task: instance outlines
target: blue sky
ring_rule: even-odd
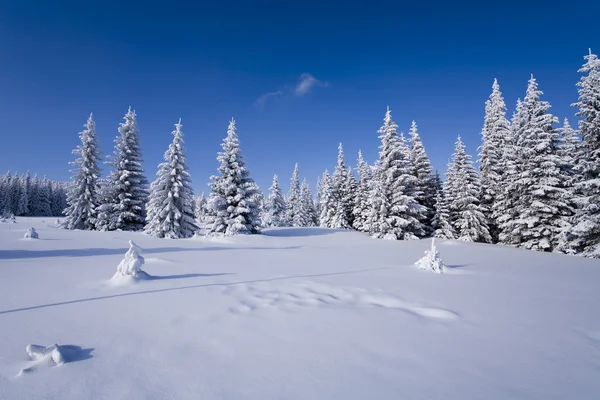
[[[78,144],[78,134],[90,112],[94,112],[103,154],[111,154],[116,130],[129,105],[137,111],[147,175],[151,181],[172,137],[173,124],[181,117],[195,191],[208,191],[207,182],[218,166],[215,158],[231,117],[236,119],[242,147],[251,172],[264,191],[276,172],[286,190],[295,161],[313,186],[317,176],[335,165],[338,142],[343,142],[348,163],[354,164],[360,148],[370,163],[377,159],[378,131],[388,104],[399,127],[406,132],[414,118],[435,168],[444,170],[457,135],[461,135],[473,156],[479,143],[485,102],[497,77],[511,113],[518,96],[523,96],[530,73],[534,73],[556,116],[574,118],[570,104],[577,99],[578,70],[589,47],[600,50],[599,6],[590,1],[575,3],[492,1],[475,4],[456,2],[329,2],[233,1],[195,2],[39,1],[17,0],[0,2],[0,135],[0,171],[28,170],[58,180],[68,180],[72,149]]]

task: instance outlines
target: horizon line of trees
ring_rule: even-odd
[[[356,170],[345,164],[342,144],[338,150],[338,159],[332,175],[326,170],[318,181],[315,199],[305,179],[301,184],[297,163],[292,174],[290,192],[284,197],[276,175],[266,199],[251,177],[240,148],[235,121],[231,120],[220,152],[218,174],[211,177],[209,198],[194,197],[187,165],[180,120],[172,134],[174,138],[158,168],[156,180],[150,186],[144,173],[135,112],[129,109],[119,127],[114,153],[106,163],[112,168],[106,179],[100,179],[100,158],[94,122],[91,115],[80,135],[81,143],[74,152],[77,156],[72,183],[69,189],[64,227],[70,229],[121,230],[144,231],[156,237],[179,238],[192,237],[202,225],[206,235],[230,235],[242,233],[259,233],[262,227],[281,226],[318,226],[341,229],[355,229],[378,238],[404,240],[433,237],[510,245],[534,250],[562,252],[600,258],[600,61],[591,51],[580,71],[583,75],[578,83],[579,100],[572,105],[578,109],[579,130],[572,129],[567,119],[558,127],[558,119],[549,112],[550,104],[541,99],[542,94],[534,77],[530,78],[524,98],[519,100],[511,120],[506,117],[506,106],[496,79],[492,86],[492,92],[486,104],[478,171],[459,136],[444,181],[432,168],[414,121],[406,139],[393,120],[389,106],[379,132],[379,159],[370,166],[359,152]]]
[[[36,175],[32,177],[29,171],[20,175],[9,171],[0,177],[0,219],[9,219],[19,216],[43,216],[47,217],[56,216],[61,216],[66,206],[66,194],[69,183],[50,180],[46,177],[41,178]]]

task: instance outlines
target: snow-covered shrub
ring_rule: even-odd
[[[443,273],[445,266],[443,262],[435,245],[435,240],[433,237],[431,243],[431,247],[429,250],[425,251],[425,255],[415,263],[420,269],[426,270],[430,270],[437,273]]]
[[[35,229],[35,228],[32,227],[28,229],[24,236],[25,239],[39,239],[39,236]]]

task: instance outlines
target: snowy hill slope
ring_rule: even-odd
[[[600,396],[600,266],[597,260],[452,241],[440,241],[438,248],[448,268],[444,275],[419,270],[412,265],[430,245],[430,241],[376,241],[358,233],[312,228],[271,229],[264,235],[218,239],[160,240],[139,233],[66,231],[54,228],[51,220],[21,218],[17,224],[0,223],[0,399],[513,399],[592,399]],[[144,268],[154,279],[117,287],[108,282],[125,253],[131,238],[143,249]],[[56,344],[69,351],[66,364],[54,365],[48,358],[32,362],[24,348],[31,343],[46,346]],[[39,240],[21,238],[31,225],[41,235]]]

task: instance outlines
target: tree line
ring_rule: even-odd
[[[338,159],[332,173],[325,171],[318,181],[314,198],[306,181],[300,182],[298,164],[294,169],[288,194],[284,196],[276,175],[266,199],[251,177],[240,148],[235,120],[231,121],[220,152],[218,174],[211,178],[209,197],[194,197],[186,161],[181,123],[176,124],[173,141],[165,153],[165,161],[159,165],[156,179],[150,186],[144,174],[135,112],[129,110],[119,128],[114,154],[107,163],[112,168],[107,179],[100,179],[100,159],[94,121],[91,115],[80,136],[82,144],[73,152],[78,156],[67,200],[65,227],[69,229],[124,230],[141,230],[158,237],[180,238],[193,236],[201,227],[206,235],[229,235],[241,233],[259,233],[262,227],[291,226],[318,226],[341,229],[355,229],[378,238],[404,240],[433,237],[510,245],[534,250],[562,252],[600,258],[600,64],[598,57],[590,52],[579,72],[583,75],[577,84],[579,97],[574,105],[580,118],[578,130],[573,129],[566,118],[560,127],[534,77],[529,80],[525,96],[517,101],[516,109],[510,120],[506,117],[507,109],[497,80],[487,101],[477,168],[459,136],[444,180],[433,170],[419,134],[417,124],[413,122],[407,139],[399,129],[388,107],[380,131],[379,159],[370,166],[359,153],[356,169],[346,165],[342,144],[338,150]]]
[[[21,175],[13,174],[9,171],[0,177],[0,218],[5,219],[9,219],[18,216],[61,216],[67,204],[66,199],[67,183],[49,180],[47,177],[40,178],[36,175],[32,176],[29,172]]]

